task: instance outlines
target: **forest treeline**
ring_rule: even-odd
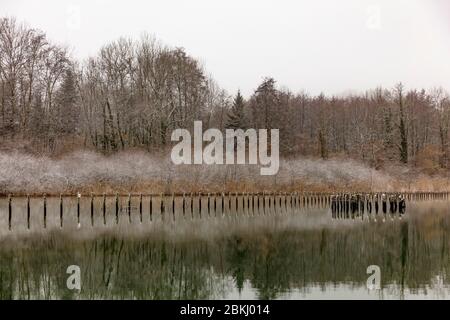
[[[283,156],[349,157],[362,160],[377,168],[388,162],[398,162],[424,168],[432,172],[449,168],[449,146],[450,100],[448,93],[442,88],[427,90],[405,90],[401,83],[392,88],[376,88],[361,94],[350,94],[337,96],[311,95],[305,92],[295,93],[279,86],[273,78],[264,78],[250,97],[245,98],[239,93],[228,93],[220,88],[199,62],[187,54],[184,49],[166,46],[151,36],[145,34],[138,40],[121,38],[102,47],[96,56],[83,61],[74,60],[66,47],[52,43],[41,30],[32,28],[11,18],[0,18],[0,148],[20,148],[27,151],[48,154],[56,154],[78,148],[93,148],[107,154],[133,147],[153,151],[169,146],[171,131],[176,128],[192,129],[194,120],[203,120],[203,128],[280,128],[280,150]]]

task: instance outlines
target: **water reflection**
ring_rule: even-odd
[[[382,222],[340,221],[332,220],[328,212],[306,218],[329,222],[302,229],[291,223],[276,227],[265,225],[257,229],[237,228],[213,237],[199,237],[194,233],[180,238],[159,234],[149,234],[144,237],[127,237],[112,233],[99,234],[92,238],[75,239],[62,230],[20,238],[3,238],[0,248],[0,299],[106,298],[171,299],[251,298],[264,299],[291,298],[405,298],[425,297],[447,299],[450,295],[449,223],[448,204],[444,202],[437,204],[427,203],[414,206],[405,219]],[[66,268],[73,264],[81,266],[82,290],[78,294],[66,289]],[[369,291],[366,287],[368,265],[378,265],[381,269],[381,290]],[[221,229],[220,223],[209,227]]]

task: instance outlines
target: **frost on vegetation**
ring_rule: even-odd
[[[323,160],[299,158],[280,161],[280,170],[277,176],[259,176],[259,166],[249,165],[183,165],[177,166],[172,164],[169,157],[136,151],[119,153],[109,156],[89,151],[78,151],[56,159],[43,156],[39,157],[20,153],[0,153],[0,192],[54,192],[71,190],[97,184],[121,186],[128,186],[139,183],[166,182],[185,182],[202,185],[222,184],[231,181],[250,181],[254,183],[272,183],[277,185],[288,184],[298,181],[303,181],[310,184],[331,185],[356,183],[360,182],[371,183],[375,186],[388,186],[392,179],[387,175],[358,162],[350,160]]]

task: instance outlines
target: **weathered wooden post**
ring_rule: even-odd
[[[266,193],[267,192],[263,191],[262,196],[262,214],[265,215],[266,213]]]
[[[191,219],[194,219],[194,196],[192,192],[191,191],[190,201],[190,205]]]
[[[28,194],[27,195],[27,228],[29,231],[30,227],[30,198]]]
[[[77,224],[79,228],[80,225],[80,202],[81,194],[79,193],[77,193]]]
[[[201,220],[202,216],[202,194],[200,191],[198,194],[198,207],[199,217]]]
[[[47,209],[46,200],[46,196],[44,193],[43,200],[43,205],[44,215],[43,219],[44,225],[44,230],[46,227]]]
[[[175,196],[173,192],[172,194],[172,213],[173,221],[177,220],[176,219],[175,214]]]
[[[284,199],[285,213],[288,214],[288,203],[287,194],[288,193],[284,192]]]
[[[90,206],[91,226],[94,226],[94,197],[92,193],[91,194]]]
[[[207,198],[207,209],[208,217],[212,216],[211,215],[211,209],[210,198],[210,194],[208,191]]]
[[[242,200],[241,198],[242,202],[241,200],[242,204],[242,215],[245,215],[246,206],[245,205],[246,201],[245,203],[245,193],[243,192],[241,192],[241,196]]]
[[[296,190],[294,198],[294,204],[295,210],[296,212],[299,208],[298,207],[298,193]]]
[[[60,228],[64,227],[63,226],[63,201],[61,193],[60,195],[59,201],[60,221]]]
[[[160,198],[160,209],[161,219],[164,223],[165,209],[164,197],[163,193],[161,193]]]
[[[149,214],[150,222],[152,221],[153,213],[153,207],[152,194],[150,194],[149,197]]]
[[[224,203],[225,199],[225,195],[224,192],[222,192],[221,197],[221,213],[223,218],[225,215],[225,207]]]
[[[139,203],[139,210],[140,222],[142,225],[143,219],[143,210],[142,197],[142,193],[140,194]]]
[[[103,195],[102,209],[103,217],[103,224],[106,225],[106,195],[104,192]]]
[[[12,197],[10,194],[8,197],[8,227],[9,231],[11,231],[12,221]]]
[[[129,221],[130,225],[132,221],[131,220],[131,194],[128,194],[127,205],[127,210]]]
[[[329,207],[332,214],[332,218],[335,219],[336,219],[336,215],[337,211],[336,212],[336,207],[337,201],[336,203],[333,195],[332,195],[330,200],[330,204]]]
[[[116,192],[115,201],[115,216],[116,224],[120,223],[119,222],[119,197],[117,193]]]
[[[235,217],[239,216],[238,215],[238,211],[239,207],[238,203],[239,201],[239,197],[238,192],[235,192]]]
[[[182,200],[182,211],[183,217],[185,220],[186,206],[185,193],[183,191]]]
[[[247,192],[247,215],[250,216],[251,216],[250,206],[251,204],[250,198],[250,194],[251,193]]]
[[[282,213],[282,194],[280,190],[278,193],[278,207],[279,213],[277,213],[281,215]]]
[[[293,194],[291,191],[290,196],[289,202],[290,206],[290,210],[292,214],[293,211]]]
[[[230,191],[228,194],[228,205],[227,212],[229,217],[231,217],[231,209],[232,211],[231,206],[232,198],[232,194]]]

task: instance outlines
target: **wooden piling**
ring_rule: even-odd
[[[130,225],[132,221],[131,220],[131,194],[128,195],[127,206],[127,211]]]
[[[91,226],[94,226],[94,198],[93,194],[91,194],[90,207],[91,224]]]
[[[12,197],[10,194],[8,197],[8,227],[9,231],[11,231],[12,225]]]
[[[27,228],[29,231],[30,227],[30,197],[31,196],[27,195]]]
[[[210,193],[208,193],[207,196],[207,209],[208,217],[212,216],[211,215],[211,208],[210,197]]]
[[[201,220],[202,216],[202,195],[200,191],[198,194],[198,209],[199,217]]]
[[[227,210],[228,216],[231,216],[231,192],[228,192],[228,206]]]
[[[190,207],[191,219],[194,219],[194,197],[193,193],[191,193],[190,200]]]
[[[238,192],[236,192],[235,195],[235,215],[237,218],[238,214],[238,199],[239,201],[238,196]]]
[[[59,200],[60,222],[60,228],[63,228],[63,199],[61,193],[59,199]]]
[[[223,218],[225,215],[225,207],[224,202],[225,204],[225,196],[224,192],[222,192],[221,197],[221,213]]]
[[[278,207],[279,213],[281,216],[282,212],[282,194],[280,191],[278,194]]]
[[[161,193],[160,198],[160,208],[161,220],[164,221],[165,211],[164,195],[165,194]]]
[[[288,214],[288,205],[287,207],[288,203],[287,194],[285,191],[284,196],[284,201],[285,213]]]
[[[173,192],[172,195],[172,207],[171,205],[172,212],[172,216],[174,222],[176,220],[175,213],[175,196]]]
[[[102,207],[103,219],[103,223],[105,226],[107,222],[106,219],[106,196],[104,193],[103,196]]]
[[[77,223],[79,227],[80,225],[80,202],[81,194],[78,193],[77,196]]]
[[[139,209],[140,223],[144,222],[143,221],[143,207],[142,198],[142,194],[140,194],[139,199]]]
[[[151,223],[153,216],[153,202],[152,195],[150,195],[149,198],[149,217]]]
[[[119,198],[118,194],[116,194],[115,199],[115,216],[116,224],[120,223],[119,222]]]
[[[47,207],[46,200],[46,196],[44,193],[43,200],[43,217],[44,229],[46,228],[47,222]]]
[[[183,193],[182,198],[182,210],[183,218],[185,218],[186,208],[186,204],[185,193]]]

